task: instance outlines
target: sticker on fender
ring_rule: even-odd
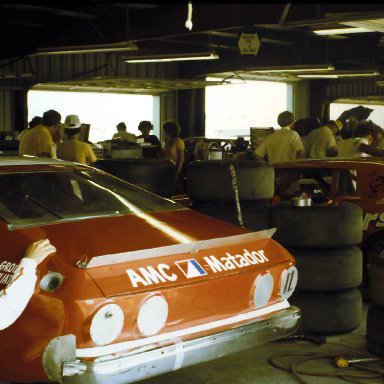
[[[251,251],[244,249],[242,254],[237,254],[233,255],[227,252],[225,256],[219,258],[212,255],[203,257],[205,263],[204,267],[195,259],[188,259],[175,261],[174,264],[186,279],[191,279],[203,276],[212,273],[216,274],[222,272],[239,269],[253,265],[264,263],[269,261],[263,250]],[[145,286],[177,281],[180,275],[173,267],[165,263],[161,263],[155,266],[151,266],[141,267],[137,269],[127,269],[126,271],[133,287]]]

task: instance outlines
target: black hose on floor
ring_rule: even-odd
[[[301,365],[313,360],[324,359],[331,360],[330,363],[334,364],[335,360],[340,357],[340,353],[336,354],[302,353],[299,352],[295,353],[278,353],[269,358],[268,363],[274,367],[293,374],[297,381],[301,384],[307,384],[307,382],[298,375],[303,375],[321,377],[336,377],[349,383],[360,384],[365,384],[372,383],[372,379],[384,378],[384,370],[377,367],[370,367],[362,363],[354,363],[350,364],[350,368],[335,368],[335,370],[326,372],[316,372],[312,369],[304,369]],[[290,358],[295,357],[300,357],[288,366],[282,365],[281,360],[284,358]],[[367,354],[366,355],[358,356],[362,359],[368,358]],[[383,363],[384,359],[377,359]]]

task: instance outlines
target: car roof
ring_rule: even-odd
[[[0,156],[0,167],[5,166],[13,166],[18,165],[16,166],[27,165],[74,165],[74,163],[58,159],[54,159],[41,157],[37,157],[24,155],[25,156]]]

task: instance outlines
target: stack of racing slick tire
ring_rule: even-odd
[[[190,208],[212,217],[255,231],[262,230],[269,228],[270,216],[270,201],[274,192],[274,169],[270,164],[258,161],[238,161],[230,159],[224,160],[200,160],[189,163],[185,171],[185,190],[187,195],[192,202]]]
[[[355,246],[362,241],[363,215],[361,207],[352,203],[345,203],[338,205],[325,205],[295,206],[288,202],[283,202],[271,208],[271,226],[277,228],[273,238],[287,248],[295,258],[299,275],[296,290],[289,301],[302,309],[301,331],[324,335],[344,334],[350,332],[360,325],[362,317],[362,296],[359,288],[362,282],[363,258],[361,249]]]
[[[372,258],[370,266],[369,286],[370,300],[371,302],[368,308],[367,317],[367,330],[366,337],[368,350],[373,353],[380,356],[384,356],[384,251],[383,251]]]

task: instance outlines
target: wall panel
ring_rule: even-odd
[[[357,79],[343,82],[333,82],[325,83],[326,97],[330,100],[341,98],[363,97],[365,96],[384,95],[383,88],[376,85],[376,80],[355,80]]]
[[[27,122],[27,113],[20,117],[19,112],[27,109],[18,107],[18,119],[15,123],[15,107],[13,91],[18,92],[26,92],[36,84],[41,83],[54,83],[87,80],[99,77],[108,77],[117,81],[122,78],[161,80],[172,80],[177,78],[177,65],[173,63],[128,64],[123,60],[125,55],[121,54],[96,53],[98,54],[91,54],[59,55],[25,57],[13,60],[0,61],[0,108],[1,113],[0,120],[0,130],[22,130]],[[177,99],[172,92],[164,97],[166,104],[160,108],[166,121],[168,119],[177,121]],[[2,74],[13,74],[11,78],[5,78]],[[33,74],[27,77],[26,74]]]
[[[14,102],[14,97],[15,93],[11,91],[0,90],[0,131],[13,131],[14,129],[13,123],[14,119],[14,114],[13,110]]]

